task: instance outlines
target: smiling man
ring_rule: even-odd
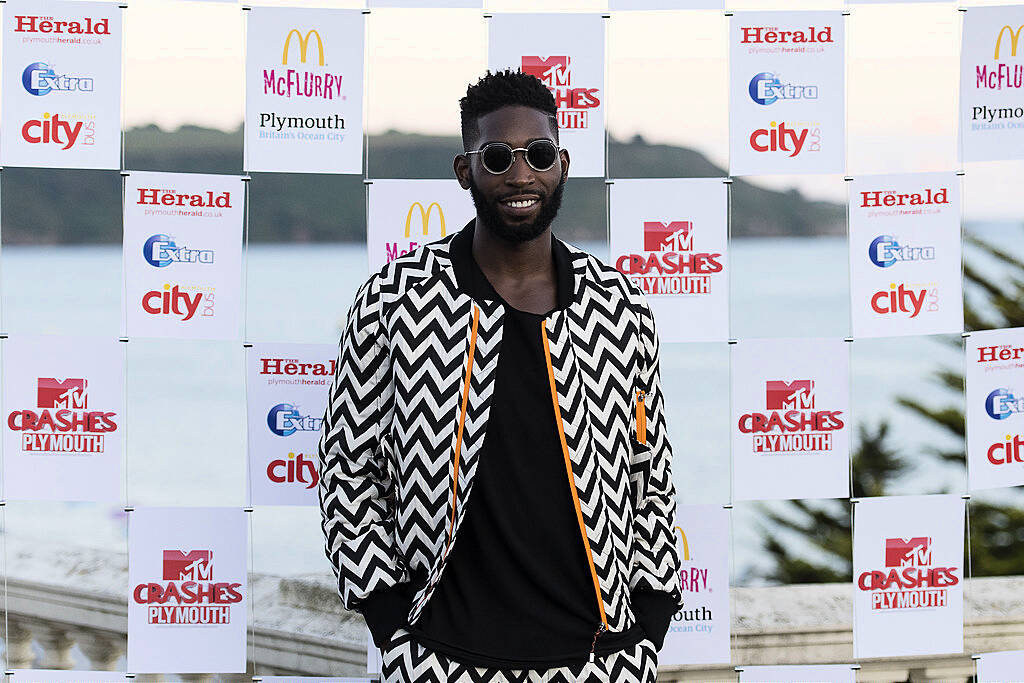
[[[482,77],[461,101],[464,152],[456,156],[453,169],[462,187],[470,191],[478,214],[463,230],[392,261],[362,286],[349,312],[320,442],[320,493],[327,553],[335,569],[344,606],[361,612],[382,655],[384,683],[443,683],[449,681],[654,682],[657,652],[681,598],[678,558],[672,529],[675,504],[653,316],[642,295],[622,274],[552,236],[550,226],[558,211],[570,164],[569,152],[559,148],[556,101],[535,77],[505,70]]]

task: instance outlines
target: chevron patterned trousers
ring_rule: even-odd
[[[419,645],[405,629],[399,629],[382,653],[381,683],[655,683],[657,664],[656,652],[651,641],[645,639],[631,648],[581,664],[544,670],[504,670],[463,665]]]

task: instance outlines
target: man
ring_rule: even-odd
[[[673,528],[675,502],[658,369],[658,342],[651,313],[640,291],[617,271],[550,234],[568,173],[569,153],[558,148],[557,109],[550,91],[535,77],[505,70],[484,76],[461,100],[464,152],[455,158],[454,171],[462,187],[470,191],[478,214],[463,230],[392,261],[362,286],[349,313],[323,427],[320,492],[327,553],[337,573],[343,605],[361,612],[382,655],[384,683],[441,683],[447,681],[533,681],[654,682],[658,649],[682,597]]]

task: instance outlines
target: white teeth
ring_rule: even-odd
[[[512,201],[506,202],[509,207],[516,208],[525,208],[533,205],[538,200],[534,199],[528,200],[522,200]]]

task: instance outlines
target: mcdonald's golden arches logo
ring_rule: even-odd
[[[440,227],[440,237],[446,237],[446,229],[444,213],[442,208],[438,202],[431,202],[425,209],[421,202],[412,202],[408,210],[405,225],[404,236],[408,239],[411,235],[411,224],[414,211],[418,208],[422,226],[422,234],[425,236],[429,234],[430,217],[436,207],[439,219]]]
[[[679,535],[681,539],[682,543],[683,553],[683,561],[689,561],[691,560],[687,537],[686,536],[684,530],[679,526],[675,526],[674,529]]]
[[[299,55],[301,63],[306,63],[309,44],[311,36],[315,36],[317,42],[318,54],[318,62],[319,66],[325,66],[324,47],[323,42],[319,32],[315,29],[311,29],[303,35],[299,30],[293,28],[288,33],[285,40],[283,49],[282,64],[287,66],[288,62],[290,43],[293,35],[297,37],[299,45]]]
[[[1011,57],[1016,57],[1017,53],[1018,45],[1022,30],[1024,30],[1024,23],[1015,30],[1009,25],[1005,25],[1000,29],[995,46],[994,59],[998,60],[1000,57],[1001,42],[1003,38],[1004,32],[1008,32],[1010,37],[1011,53]]]

